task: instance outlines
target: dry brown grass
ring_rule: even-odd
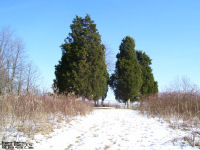
[[[171,85],[171,87],[167,89],[167,92],[159,93],[158,95],[154,96],[150,96],[141,100],[139,105],[135,108],[140,110],[143,114],[147,114],[148,116],[161,118],[168,122],[170,127],[174,129],[180,129],[186,132],[188,135],[180,139],[175,139],[174,143],[178,140],[184,140],[182,142],[186,144],[187,143],[192,146],[200,146],[200,136],[199,132],[200,128],[200,91],[196,85],[192,84],[187,80],[183,79],[180,83],[178,80],[175,85]]]
[[[161,94],[158,96],[152,96],[145,99],[144,99],[139,107],[139,109],[143,112],[148,113],[146,114],[156,116],[163,117],[175,117],[180,118],[184,120],[197,119],[199,120],[200,118],[200,95],[197,93],[192,93],[185,92],[187,93],[179,92],[166,92]]]
[[[74,95],[66,96],[62,95],[58,96],[36,95],[29,94],[18,96],[9,94],[9,95],[0,97],[0,130],[7,126],[18,129],[18,131],[24,132],[30,136],[35,135],[33,134],[39,132],[45,134],[53,131],[53,126],[56,120],[59,123],[63,121],[68,121],[70,117],[78,115],[84,115],[91,112],[93,108],[92,104],[88,102],[84,102],[77,99]]]

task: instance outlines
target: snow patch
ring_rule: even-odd
[[[142,115],[138,111],[123,109],[96,109],[93,113],[84,117],[79,116],[67,124],[63,124],[63,127],[59,129],[55,129],[53,133],[49,134],[49,138],[44,138],[44,136],[39,135],[35,136],[36,141],[38,141],[34,143],[34,149],[39,150],[60,150],[75,149],[80,150],[109,149],[113,150],[118,149],[130,150],[155,149],[161,150],[180,149],[199,149],[196,147],[192,147],[186,143],[182,143],[183,137],[187,135],[187,133],[182,131],[182,130],[170,128],[166,122],[161,122],[154,118],[148,118]]]

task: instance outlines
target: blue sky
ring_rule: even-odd
[[[136,43],[136,49],[145,51],[152,59],[152,67],[155,78],[159,84],[159,90],[161,91],[177,77],[187,76],[189,78],[198,85],[200,85],[200,5],[200,1],[198,0],[140,0],[103,0],[99,1],[89,0],[75,0],[73,1],[61,0],[0,0],[0,28],[8,26],[15,30],[17,35],[23,39],[26,47],[27,53],[36,66],[38,67],[43,78],[41,85],[46,88],[50,89],[54,76],[54,68],[61,56],[61,51],[60,46],[70,31],[69,27],[75,15],[84,16],[88,13],[95,22],[102,37],[102,41],[112,50],[117,54],[122,38],[128,35],[134,38]]]

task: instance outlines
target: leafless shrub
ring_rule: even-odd
[[[200,93],[198,87],[194,84],[193,84],[186,78],[182,78],[181,80],[179,79],[175,81],[175,84],[171,84],[169,89],[168,87],[166,91],[167,92],[159,93],[158,95],[150,96],[142,100],[141,101],[137,108],[138,109],[143,113],[153,117],[158,117],[163,119],[168,122],[170,127],[174,129],[181,129],[186,132],[188,133],[188,135],[180,139],[175,139],[181,141],[183,138],[183,143],[187,143],[192,146],[200,146],[200,140],[199,142],[200,137],[199,135],[200,113]]]
[[[37,95],[30,94],[20,95],[9,94],[9,95],[2,97],[0,97],[0,125],[1,129],[6,126],[10,126],[14,128],[17,128],[19,132],[20,131],[27,132],[27,134],[32,134],[33,136],[35,132],[44,132],[48,131],[52,131],[51,126],[51,124],[49,124],[49,120],[54,119],[58,116],[57,119],[60,117],[66,119],[66,120],[73,116],[80,115],[86,115],[86,114],[91,112],[93,107],[91,103],[87,102],[79,101],[77,99],[74,95],[65,96],[63,95],[59,96]]]
[[[187,80],[183,79],[180,85],[177,81],[177,85],[172,88],[166,92],[161,93],[157,96],[151,96],[147,98],[144,99],[139,107],[140,110],[150,115],[161,116],[165,117],[168,116],[180,118],[184,120],[198,119],[199,121],[200,117],[200,95],[198,90],[196,86],[194,86]]]
[[[143,100],[143,104],[140,106],[140,110],[143,111],[147,112],[149,114],[163,116],[176,116],[182,118],[186,120],[193,118],[197,118],[200,119],[200,114],[199,116],[200,110],[200,96],[196,94],[190,93],[184,93],[170,92],[166,92],[161,94],[157,97],[153,97],[153,96],[147,98]]]

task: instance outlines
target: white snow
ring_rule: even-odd
[[[84,117],[78,117],[73,120],[67,124],[63,124],[63,128],[57,129],[46,138],[44,136],[40,135],[35,136],[34,149],[41,150],[65,150],[69,149],[86,150],[96,150],[94,149],[102,150],[109,149],[114,150],[118,149],[123,150],[146,150],[150,149],[152,150],[191,149],[199,149],[196,147],[192,147],[187,144],[183,144],[180,142],[173,143],[174,139],[181,139],[187,134],[180,130],[170,128],[166,122],[161,122],[154,118],[148,118],[142,115],[138,112],[134,110],[120,109],[96,109],[93,113]]]

